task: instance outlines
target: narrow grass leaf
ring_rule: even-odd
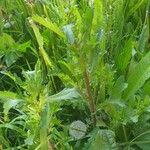
[[[51,67],[52,69],[52,62],[51,62],[49,57],[45,50],[44,50],[43,46],[44,44],[42,35],[41,35],[39,30],[35,24],[34,24],[32,20],[30,22],[31,26],[33,29],[34,33],[36,37],[37,42],[38,42],[40,54],[41,54],[47,66]]]

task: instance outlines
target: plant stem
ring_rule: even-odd
[[[96,110],[95,105],[91,92],[90,82],[89,77],[87,70],[88,69],[85,69],[84,74],[85,83],[86,89],[86,93],[88,101],[89,107],[91,113],[92,121],[94,128],[96,125],[96,119],[95,112]]]
[[[124,134],[125,141],[128,142],[128,140],[126,130],[124,125],[122,125],[123,130]]]

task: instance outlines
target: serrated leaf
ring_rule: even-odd
[[[51,22],[50,20],[44,19],[44,18],[37,15],[34,15],[32,18],[34,21],[46,27],[51,30],[57,34],[62,37],[64,37],[64,34],[63,33],[56,24]]]
[[[92,33],[95,32],[97,32],[100,28],[103,22],[103,9],[102,0],[94,0],[94,14],[92,24]]]
[[[38,43],[39,47],[43,47],[44,43],[43,41],[43,37],[41,35],[39,30],[35,24],[32,20],[29,20],[30,24],[33,29],[34,33],[36,37],[36,39]]]
[[[47,66],[52,68],[52,66],[53,68],[52,63],[47,53],[44,49],[44,47],[43,49],[44,43],[42,35],[41,35],[39,30],[35,24],[34,24],[32,20],[30,20],[30,23],[33,29],[34,33],[36,37],[37,42],[38,42],[40,54],[41,54]]]

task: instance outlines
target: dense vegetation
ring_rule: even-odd
[[[38,0],[0,0],[0,149],[9,150],[23,150],[27,149],[32,150],[100,150],[150,150],[150,0]]]

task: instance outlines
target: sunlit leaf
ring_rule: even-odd
[[[50,20],[46,19],[44,19],[44,18],[37,15],[34,15],[32,18],[34,21],[46,27],[51,30],[57,34],[62,37],[64,37],[64,34],[63,33],[56,24],[51,22]]]

